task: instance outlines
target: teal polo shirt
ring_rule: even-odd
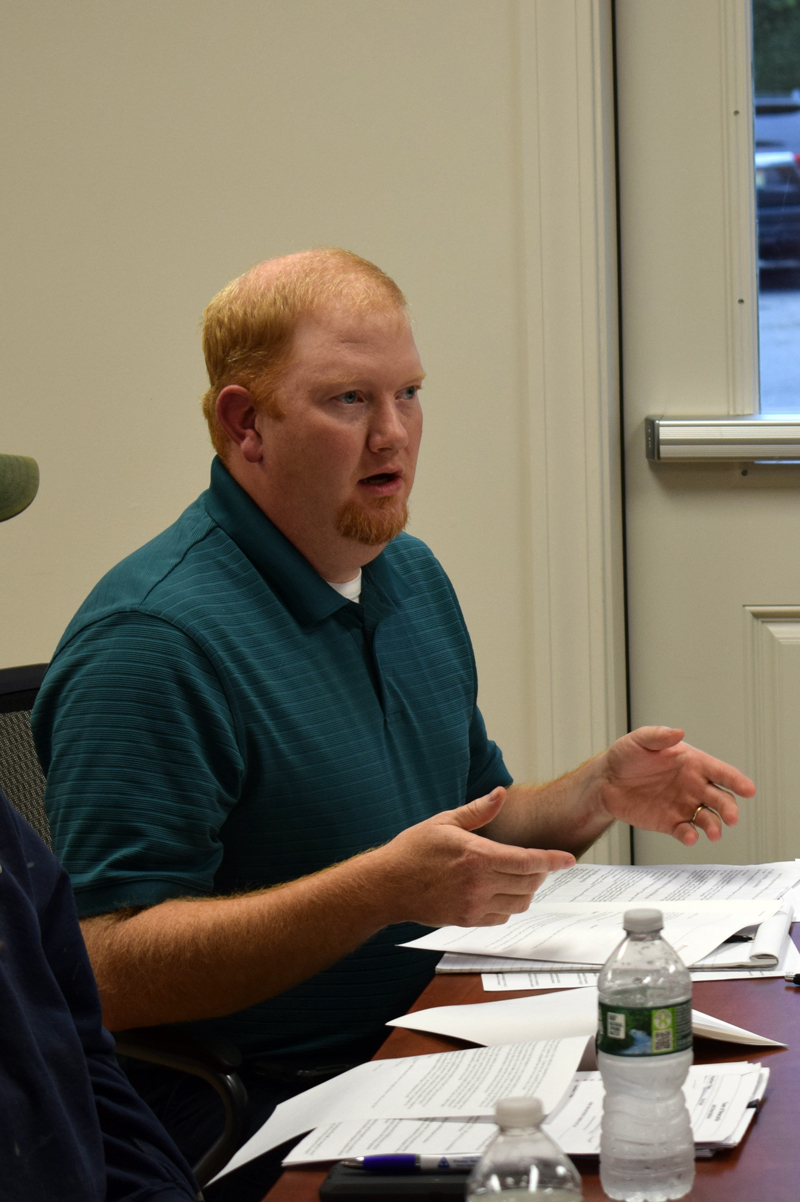
[[[452,586],[430,550],[418,540],[402,534],[363,570],[361,604],[350,602],[328,585],[215,459],[209,488],[170,528],[112,569],[97,585],[67,628],[49,668],[31,719],[47,780],[46,803],[56,851],[70,874],[82,917],[130,906],[151,906],[170,898],[231,894],[292,880],[380,844],[415,823],[511,782],[498,748],[488,738],[476,703],[477,679],[470,641]],[[288,992],[239,1013],[195,1027],[227,1034],[247,1053],[265,1055],[331,1047],[372,1034],[411,1003],[429,978],[437,956],[395,946],[424,929],[403,923],[384,930],[338,964]]]

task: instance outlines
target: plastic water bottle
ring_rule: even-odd
[[[671,946],[662,939],[663,916],[658,909],[634,909],[624,913],[626,937],[610,957],[599,975],[598,1063],[605,1089],[601,1134],[600,1180],[608,1197],[635,1202],[656,1202],[683,1197],[691,1189],[694,1178],[694,1142],[682,1088],[692,1061],[691,976]]]
[[[544,1116],[540,1099],[518,1097],[505,1099],[496,1104],[495,1122],[500,1129],[473,1170],[466,1186],[466,1202],[487,1202],[495,1198],[508,1202],[530,1202],[534,1199],[547,1199],[553,1202],[579,1202],[582,1197],[581,1178],[573,1164],[552,1139],[539,1128]]]

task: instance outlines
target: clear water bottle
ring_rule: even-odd
[[[473,1170],[466,1186],[466,1197],[469,1202],[499,1198],[507,1202],[530,1202],[534,1199],[548,1199],[552,1202],[579,1202],[582,1197],[581,1178],[573,1164],[557,1145],[540,1127],[544,1116],[540,1099],[519,1097],[501,1100],[496,1104],[495,1122],[500,1129]]]
[[[682,1088],[692,1061],[691,976],[671,946],[662,939],[663,916],[656,909],[634,909],[624,913],[626,937],[609,958],[599,976],[598,1064],[605,1088],[601,1135],[600,1170],[601,1184],[608,1197],[635,1202],[661,1202],[682,1197],[690,1191],[694,1178],[694,1142]]]

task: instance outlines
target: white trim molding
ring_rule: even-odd
[[[614,143],[612,17],[610,0],[516,0],[514,16],[518,23],[521,166],[520,217],[523,252],[520,277],[524,386],[522,423],[528,487],[530,570],[528,575],[533,729],[540,778],[556,776],[600,751],[626,730],[625,666],[617,308],[615,156]],[[617,824],[585,858],[599,862],[629,861],[629,828]]]
[[[759,411],[758,296],[754,161],[754,108],[752,70],[751,0],[717,0],[720,28],[719,43],[721,92],[723,177],[726,183],[724,190],[724,220],[728,246],[725,262],[729,319],[726,330],[727,338],[729,412],[736,414],[751,414]]]

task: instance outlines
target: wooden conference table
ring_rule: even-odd
[[[689,1198],[694,1202],[800,1202],[800,989],[776,978],[694,984],[693,1005],[700,1010],[744,1028],[789,1044],[787,1049],[756,1048],[701,1039],[695,1039],[695,1063],[741,1060],[759,1060],[771,1069],[767,1093],[760,1111],[739,1148],[696,1162],[697,1176]],[[437,975],[410,1011],[443,1005],[482,1002],[529,995],[535,991],[484,993],[479,974]],[[428,1054],[471,1046],[460,1041],[395,1028],[375,1058]],[[318,1189],[328,1169],[287,1169],[267,1195],[268,1202],[318,1202]],[[596,1160],[581,1161],[585,1201],[606,1198],[600,1186]],[[797,923],[792,934],[797,943],[800,927]]]

